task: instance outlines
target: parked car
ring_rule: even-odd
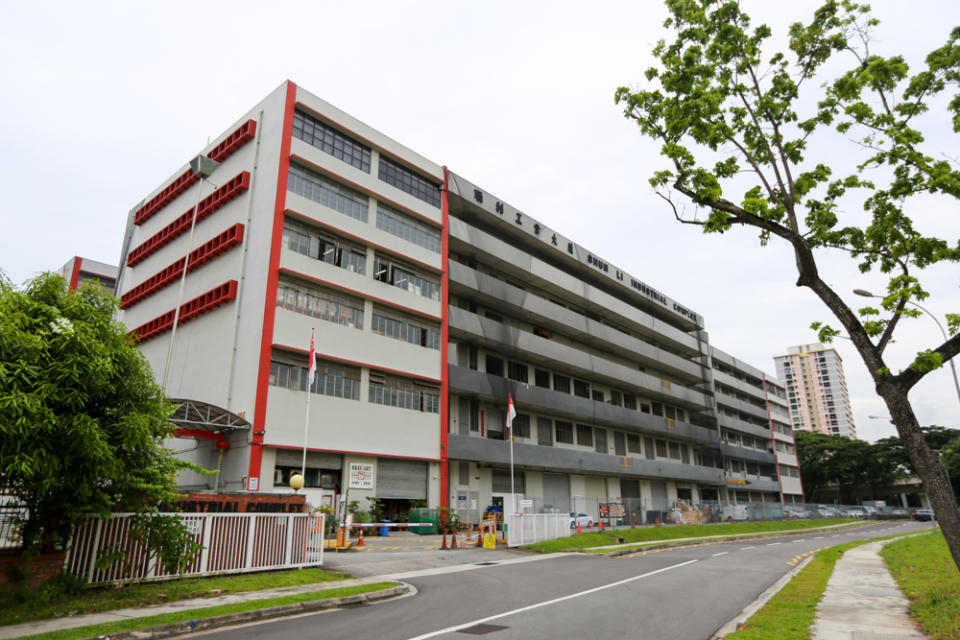
[[[914,520],[921,521],[933,521],[935,517],[932,509],[918,509],[913,512],[912,516]]]
[[[822,506],[817,508],[821,518],[837,518],[842,517],[840,511],[833,507],[826,506]]]
[[[810,514],[806,509],[802,507],[789,507],[789,506],[784,509],[785,519],[810,519]]]
[[[582,512],[570,512],[570,528],[573,529],[579,524],[581,528],[589,528],[593,526],[593,519],[589,514]]]
[[[863,509],[859,507],[852,507],[845,510],[844,515],[845,517],[856,518],[867,518],[867,512]]]

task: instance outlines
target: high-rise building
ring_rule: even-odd
[[[774,357],[778,377],[786,387],[792,428],[857,438],[841,358],[834,348],[818,344],[807,344],[788,348],[788,354]]]
[[[180,480],[191,489],[285,490],[291,474],[306,468],[306,494],[314,505],[375,498],[395,514],[417,503],[452,506],[472,521],[514,489],[539,508],[564,510],[642,498],[650,521],[678,503],[802,501],[795,461],[776,453],[794,442],[788,424],[778,421],[776,382],[710,345],[702,316],[444,166],[434,163],[288,81],[243,116],[202,153],[221,163],[203,182],[185,165],[130,212],[120,272],[121,319],[139,335],[139,346],[180,406],[178,435],[197,442],[174,447],[205,467],[221,469],[220,479],[188,475]],[[518,414],[513,422],[513,474],[505,424],[507,402],[511,395]],[[317,379],[308,382],[308,354],[312,333],[317,355]],[[180,311],[175,343],[170,332],[179,297]],[[182,298],[179,282],[187,270]]]

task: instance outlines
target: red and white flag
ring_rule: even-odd
[[[506,417],[506,438],[509,440],[511,437],[511,433],[512,423],[517,414],[514,404],[512,400],[512,394],[508,394],[508,405]]]
[[[314,335],[311,331],[311,337],[309,357],[309,362],[308,375],[309,385],[312,386],[314,380],[316,369],[316,361],[315,350]]]

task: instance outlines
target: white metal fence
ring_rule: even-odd
[[[197,575],[244,572],[323,565],[324,516],[320,514],[183,514],[173,513],[164,515],[179,517],[202,548],[182,575]],[[132,514],[115,514],[108,520],[93,516],[75,528],[63,569],[67,572],[85,578],[89,584],[164,579],[174,576],[165,571],[159,558],[131,533]],[[121,558],[102,568],[97,566],[97,559],[111,552],[121,552]]]
[[[506,514],[503,519],[507,527],[507,547],[515,547],[565,537],[571,535],[570,516],[565,513],[560,514],[548,513],[519,513],[515,514]]]

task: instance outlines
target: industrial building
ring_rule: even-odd
[[[185,164],[129,212],[117,289],[125,321],[171,397],[181,401],[179,437],[172,448],[220,475],[180,478],[192,490],[288,491],[287,480],[305,464],[306,496],[315,505],[378,499],[390,515],[416,505],[451,506],[470,520],[514,490],[534,509],[598,509],[601,504],[636,502],[652,517],[678,505],[714,502],[777,504],[802,500],[784,388],[760,371],[711,346],[701,315],[451,170],[427,159],[295,85],[286,81],[201,152],[220,164],[206,177]],[[312,334],[318,363],[307,415],[308,359]],[[513,469],[505,425],[508,396],[519,412],[512,424]]]

